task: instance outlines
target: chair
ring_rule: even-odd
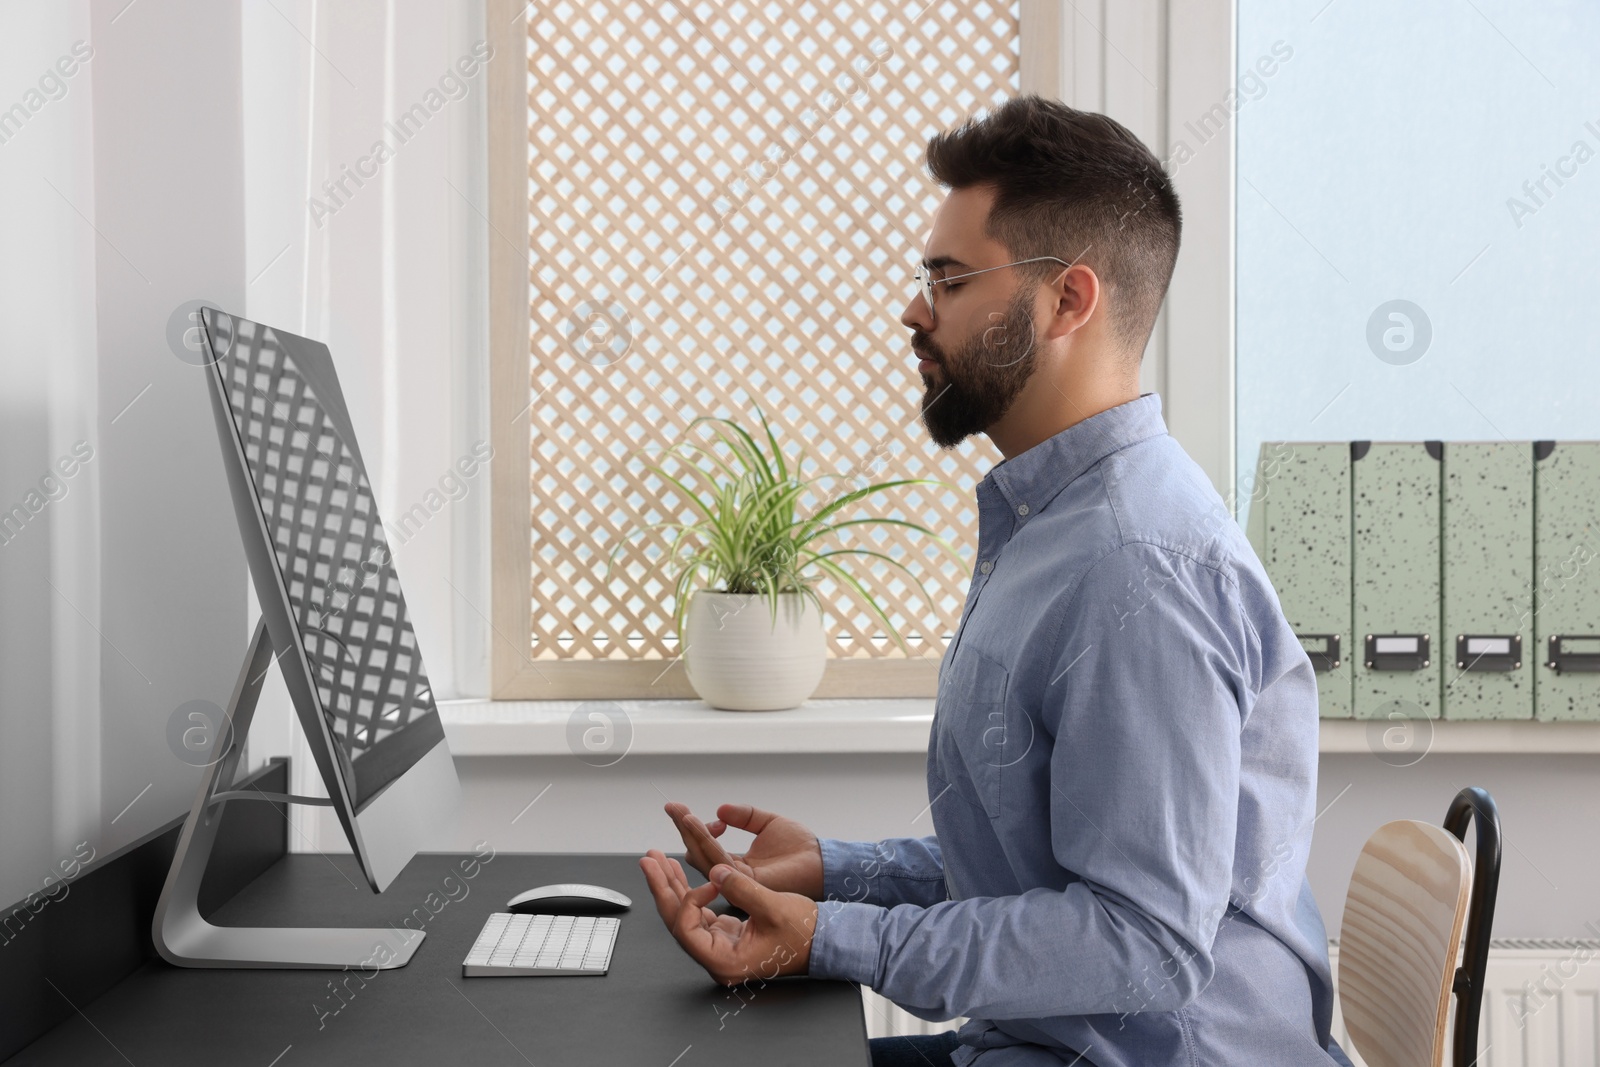
[[[1339,1004],[1353,1046],[1369,1067],[1444,1067],[1446,1046],[1445,1031],[1452,992],[1457,999],[1452,1063],[1457,1067],[1475,1064],[1489,944],[1501,859],[1500,821],[1493,799],[1483,788],[1463,789],[1451,803],[1443,828],[1414,820],[1390,821],[1371,835],[1357,860],[1346,899],[1338,955]],[[1475,864],[1463,844],[1467,824],[1477,816]]]

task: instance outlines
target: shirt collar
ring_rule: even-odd
[[[1040,512],[1059,492],[1105,456],[1140,441],[1166,433],[1159,393],[1150,392],[1094,415],[1063,430],[1018,455],[994,465],[979,483],[980,493],[986,486],[998,487],[1013,511],[1027,505],[1027,514]]]

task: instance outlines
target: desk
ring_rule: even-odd
[[[427,936],[408,967],[379,972],[186,970],[150,962],[5,1063],[9,1065],[271,1067],[402,1065],[685,1067],[762,1064],[801,1067],[865,1067],[869,1062],[860,996],[851,984],[786,978],[740,992],[719,987],[678,947],[656,913],[635,857],[612,855],[537,855],[500,853],[469,879],[462,878],[459,855],[419,854],[382,896],[370,893],[351,856],[286,855],[219,909],[212,918],[219,925],[397,925],[417,907]],[[461,963],[486,917],[519,890],[555,882],[586,882],[618,888],[636,901],[623,918],[608,975],[462,979]],[[337,1000],[329,983],[342,980],[350,990]]]

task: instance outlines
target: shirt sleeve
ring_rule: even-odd
[[[1187,556],[1151,544],[1121,545],[1095,563],[1073,591],[1064,611],[1043,698],[1035,710],[1051,743],[1048,805],[1052,856],[1067,873],[1066,888],[1034,887],[1014,896],[971,898],[920,907],[906,904],[885,908],[848,900],[821,903],[812,949],[811,974],[859,981],[919,1014],[997,1019],[1177,1010],[1206,987],[1215,971],[1210,949],[1230,897],[1240,770],[1240,732],[1253,699],[1248,678],[1253,646],[1232,577]]]
[[[928,906],[948,899],[940,850],[935,836],[921,838],[902,838],[871,842],[849,842],[832,839],[821,840],[824,878],[823,900],[859,902],[882,906],[905,904]]]

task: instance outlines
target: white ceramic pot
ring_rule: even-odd
[[[686,621],[684,658],[689,680],[699,696],[714,708],[737,711],[761,711],[793,708],[804,702],[820,685],[827,659],[827,643],[822,617],[815,604],[799,593],[779,594],[775,624],[769,599],[763,594],[734,594],[701,590],[693,594]]]

